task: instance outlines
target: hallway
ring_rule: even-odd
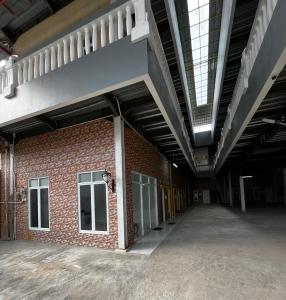
[[[175,299],[177,294],[182,299],[285,299],[286,295],[286,225],[285,221],[286,209],[267,209],[255,210],[244,215],[218,206],[199,206],[188,212],[185,218],[151,257],[146,268],[144,280],[137,288],[137,292],[142,291],[148,292],[154,300],[162,297],[166,299]]]
[[[59,246],[32,242],[0,242],[0,299],[138,299],[248,299],[286,299],[286,238],[285,209],[259,209],[243,214],[218,206],[198,206],[187,212],[183,219],[151,256],[126,253],[82,247]]]

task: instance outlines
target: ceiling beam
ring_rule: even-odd
[[[222,91],[224,79],[225,69],[228,55],[230,39],[231,35],[235,9],[236,5],[236,0],[229,0],[227,1],[223,1],[221,24],[220,36],[219,40],[218,57],[216,71],[214,94],[213,102],[212,119],[212,127],[211,132],[212,140],[213,142],[216,124],[219,102]]]
[[[232,112],[233,116],[231,124],[231,131],[229,128],[230,124],[224,125],[229,127],[225,129],[225,136],[220,138],[224,140],[222,148],[218,155],[215,167],[215,172],[218,172],[221,167],[232,150],[257,110],[269,91],[278,75],[282,70],[286,63],[286,35],[277,34],[277,28],[286,28],[286,20],[283,12],[286,11],[286,1],[282,0],[278,0],[276,6],[259,50],[248,81],[248,87],[236,107],[236,110]]]
[[[49,118],[45,116],[41,115],[37,116],[34,118],[38,120],[41,122],[46,125],[52,130],[57,130],[58,128],[57,123],[52,120]]]
[[[115,97],[110,94],[105,94],[102,96],[103,98],[110,108],[114,116],[119,116],[119,111],[117,101]]]

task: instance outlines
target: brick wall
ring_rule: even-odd
[[[125,127],[125,150],[126,158],[125,156],[126,172],[126,190],[127,212],[128,244],[132,245],[134,241],[133,212],[132,187],[131,172],[134,171],[150,176],[157,178],[157,186],[159,191],[160,184],[170,184],[169,171],[169,166],[168,162],[154,147],[133,131]],[[175,180],[178,185],[181,185],[184,180],[182,175],[178,170],[174,172],[175,176]],[[172,173],[174,170],[172,168]]]
[[[79,234],[78,220],[77,177],[77,173],[86,171],[101,170],[106,168],[112,173],[112,177],[115,178],[115,166],[114,133],[113,123],[106,120],[98,120],[90,123],[80,125],[21,140],[15,147],[15,160],[16,182],[17,190],[22,187],[27,187],[29,178],[34,177],[49,176],[50,180],[49,200],[50,202],[50,232],[29,230],[28,225],[28,203],[20,204],[17,205],[17,239],[28,239],[76,245],[84,245],[108,248],[116,248],[118,235],[117,226],[117,212],[116,195],[109,191],[108,203],[109,207],[109,235],[87,234]]]

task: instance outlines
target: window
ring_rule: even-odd
[[[34,178],[29,180],[29,225],[30,229],[41,230],[49,230],[49,177],[42,177],[40,178]]]
[[[79,216],[79,224],[80,232],[85,233],[108,233],[108,202],[107,204],[108,195],[107,184],[103,181],[102,177],[103,171],[96,172],[87,172],[78,174],[78,178]]]

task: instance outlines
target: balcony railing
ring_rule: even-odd
[[[248,87],[248,80],[259,52],[261,46],[266,32],[272,17],[275,8],[278,0],[260,0],[256,13],[255,17],[248,41],[247,45],[243,52],[241,60],[241,66],[235,86],[230,104],[228,110],[224,126],[221,133],[221,137],[219,142],[217,151],[215,155],[214,161],[213,168],[215,167],[221,152],[224,146],[225,139],[228,133],[231,129],[233,118],[242,97],[246,91]]]
[[[0,94],[4,94],[4,97],[8,98],[13,97],[15,88],[62,67],[91,53],[97,51],[97,49],[106,47],[118,40],[130,35],[133,43],[145,37],[149,34],[149,24],[147,18],[147,14],[145,6],[145,0],[131,0],[103,15],[97,18],[91,22],[55,41],[51,44],[24,58],[16,62],[14,57],[10,57],[5,66],[0,69]]]

